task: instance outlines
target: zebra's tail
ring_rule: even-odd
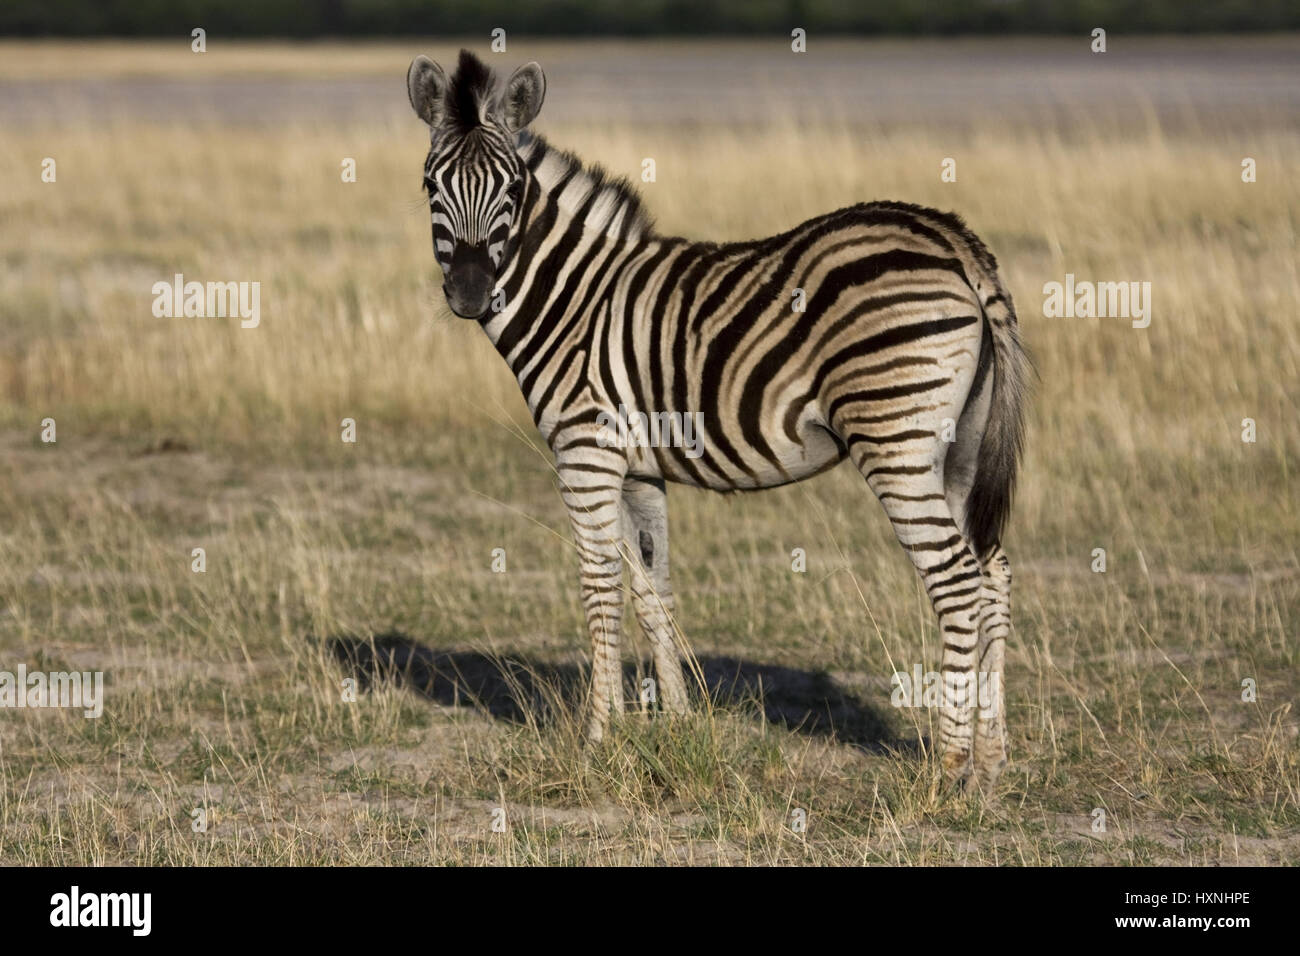
[[[967,500],[966,515],[967,534],[981,560],[1000,542],[1009,515],[1023,439],[1024,411],[1030,368],[1029,358],[1020,341],[1016,316],[1009,296],[999,285],[998,294],[983,304],[984,317],[992,344],[992,394],[985,428],[978,451],[975,478]]]

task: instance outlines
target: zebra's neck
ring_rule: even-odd
[[[623,178],[611,178],[599,165],[585,166],[575,154],[553,147],[540,137],[524,131],[519,136],[517,151],[529,169],[535,187],[528,192],[509,261],[498,281],[504,294],[504,306],[481,320],[485,332],[517,374],[520,370],[521,358],[539,339],[546,339],[558,323],[569,324],[592,306],[594,287],[583,277],[577,277],[579,294],[567,295],[564,286],[581,262],[591,267],[653,239],[652,222],[634,188]]]
[[[653,235],[653,223],[632,184],[623,177],[612,177],[599,165],[586,166],[575,154],[552,146],[541,137],[524,130],[519,134],[518,151],[542,189],[564,214],[581,222],[582,226],[615,238],[638,240]]]

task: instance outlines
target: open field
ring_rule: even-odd
[[[550,80],[538,128],[555,142],[627,175],[655,157],[658,181],[641,187],[663,232],[721,239],[753,238],[860,199],[893,198],[958,211],[998,256],[1038,371],[1022,482],[1007,544],[1016,576],[1007,687],[1012,756],[994,802],[943,793],[927,744],[933,714],[890,707],[890,674],[938,664],[937,627],[921,586],[863,481],[848,465],[801,485],[742,497],[671,488],[677,620],[698,658],[710,704],[682,723],[633,716],[590,762],[580,749],[580,687],[587,651],[574,556],[549,460],[508,371],[477,327],[451,317],[439,292],[419,174],[428,134],[406,104],[403,74],[416,51],[449,63],[456,44],[211,48],[203,57],[150,45],[0,44],[0,668],[104,671],[105,712],[0,710],[0,863],[1300,863],[1300,410],[1296,38],[1113,42],[1117,76],[1058,41],[838,44],[791,67],[788,46],[599,44],[590,61],[580,45],[512,43],[499,69],[538,58]],[[261,282],[261,325],[242,330],[238,318],[155,318],[151,286],[173,277]],[[1043,317],[1043,285],[1069,273],[1086,280],[1151,282],[1152,321]],[[628,621],[628,697],[649,650]],[[687,92],[682,76],[725,87],[717,99]],[[1258,183],[1241,182],[1242,157],[1258,161]],[[940,182],[942,158],[956,158],[958,182]],[[791,572],[791,549],[807,550],[808,573]],[[358,442],[340,441],[341,419],[356,419]],[[57,182],[41,182],[42,158],[57,160]],[[340,181],[343,158],[356,159],[357,182]],[[44,418],[57,421],[57,443],[40,441]],[[339,693],[347,676],[361,682],[355,703]],[[191,829],[195,808],[208,810],[207,832]],[[799,91],[828,90],[815,109]]]

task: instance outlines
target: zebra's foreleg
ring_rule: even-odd
[[[621,527],[622,487],[626,465],[622,456],[593,447],[589,442],[579,438],[557,449],[557,467],[563,499],[570,517],[579,562],[582,598],[592,646],[591,678],[588,705],[588,743],[601,742],[611,715],[623,712],[623,684],[619,646],[624,595],[622,589]]]
[[[622,499],[624,543],[629,558],[632,600],[638,620],[652,647],[657,681],[656,696],[668,713],[684,713],[690,708],[673,626],[673,599],[669,578],[669,559],[666,491],[662,479],[648,480],[629,477],[624,482]]]

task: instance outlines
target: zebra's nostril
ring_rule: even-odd
[[[494,278],[488,270],[469,268],[457,268],[449,271],[443,287],[447,302],[454,313],[465,318],[479,318],[487,312],[490,305]]]
[[[460,242],[454,246],[445,274],[446,280],[444,286],[449,304],[455,313],[464,317],[477,317],[486,312],[495,279],[495,270],[485,243],[472,244]]]

